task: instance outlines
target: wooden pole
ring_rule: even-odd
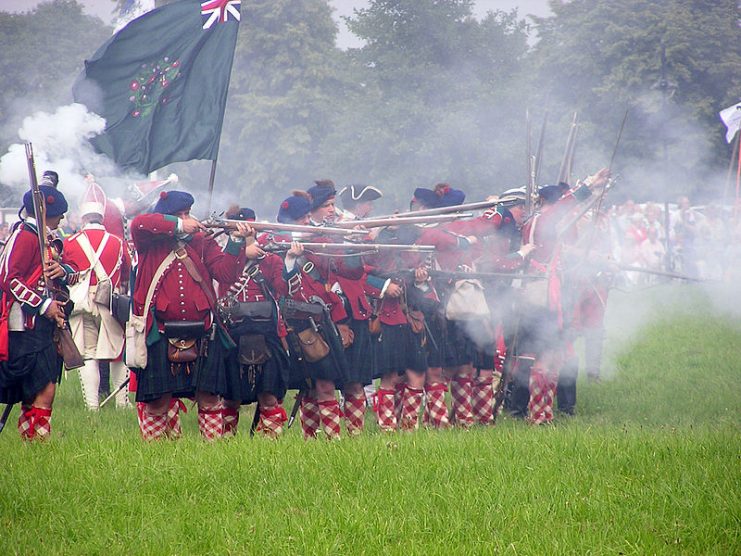
[[[733,208],[734,221],[738,225],[739,193],[741,189],[741,139],[739,139],[741,136],[741,131],[736,133],[736,143],[738,146],[738,150],[736,153],[736,202]]]
[[[731,180],[733,169],[736,164],[736,160],[739,149],[739,144],[741,141],[741,131],[738,131],[732,141],[731,155],[728,168],[722,197],[724,206],[728,201],[728,191],[730,187]]]
[[[208,199],[208,207],[207,214],[211,214],[212,203],[213,199],[213,194],[215,178],[217,162],[217,158],[216,156],[212,162],[209,180],[208,188],[209,192]]]

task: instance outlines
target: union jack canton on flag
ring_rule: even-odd
[[[230,15],[240,22],[240,14],[241,0],[208,0],[201,3],[201,14],[208,17],[204,20],[203,29],[209,29],[213,24],[217,22],[221,23],[225,22],[229,19]]]

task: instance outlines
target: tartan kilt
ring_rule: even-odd
[[[217,331],[215,339],[211,340],[208,333],[198,341],[199,351],[205,353],[189,364],[188,370],[183,364],[173,367],[167,356],[168,339],[162,335],[160,339],[147,348],[147,368],[137,370],[137,383],[136,402],[150,402],[159,398],[166,394],[170,394],[174,397],[193,397],[198,390],[222,396],[226,388],[226,383],[224,372],[223,357],[210,357],[211,353],[220,351],[215,344],[223,342],[221,338],[221,331]],[[207,342],[204,352],[202,342]]]
[[[483,350],[476,350],[473,356],[473,368],[479,370],[494,370],[494,363],[496,348],[492,344],[491,349],[487,348]]]
[[[381,333],[373,339],[373,344],[376,364],[374,378],[379,378],[385,375],[394,373],[403,374],[408,368],[420,372],[425,372],[427,367],[427,361],[422,342],[423,334],[417,335],[412,332],[409,324],[389,325],[381,323]]]
[[[50,383],[57,383],[61,380],[62,368],[62,360],[52,339],[55,323],[45,318],[37,317],[34,329],[23,331],[9,332],[9,354],[8,361],[0,363],[0,403],[11,404],[31,400]]]
[[[354,340],[350,347],[345,350],[345,355],[348,365],[346,379],[346,383],[359,383],[363,385],[371,384],[373,378],[374,362],[374,357],[370,333],[367,320],[359,320],[351,319],[348,323],[354,335]]]
[[[469,364],[471,363],[476,349],[473,342],[466,333],[465,328],[465,322],[461,322],[446,320],[443,338],[443,366],[449,368]]]
[[[432,335],[432,340],[428,336],[425,348],[427,362],[428,366],[434,368],[444,366],[444,355],[445,327],[446,322],[440,311],[436,310],[429,313],[425,312],[425,318],[427,326],[429,330],[428,335]]]
[[[263,335],[271,358],[261,365],[251,366],[242,365],[239,360],[239,348],[227,349],[219,342],[214,350],[213,357],[222,361],[224,365],[225,387],[223,397],[228,400],[238,400],[242,404],[249,404],[257,402],[259,393],[271,393],[281,400],[285,397],[287,387],[290,377],[290,361],[277,334],[273,330],[272,334],[268,333]],[[239,336],[232,333],[232,337],[239,346]]]
[[[319,379],[334,382],[336,388],[340,388],[347,381],[348,369],[348,363],[341,341],[336,334],[322,331],[321,335],[329,345],[330,353],[322,359],[316,362],[299,362],[294,352],[291,357],[289,389],[300,389],[305,388],[309,382]],[[307,321],[296,320],[288,322],[297,334],[311,326]]]

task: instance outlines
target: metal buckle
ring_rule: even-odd
[[[184,247],[180,247],[174,251],[175,257],[180,260],[182,260],[188,257],[188,255],[187,251]]]
[[[307,274],[309,274],[314,270],[315,266],[313,262],[312,261],[308,261],[303,265],[302,270]]]

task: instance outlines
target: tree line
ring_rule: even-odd
[[[531,112],[535,144],[543,121],[548,118],[541,182],[555,181],[573,113],[578,111],[579,129],[574,169],[576,176],[608,162],[625,110],[630,114],[614,169],[625,176],[621,195],[639,198],[690,193],[699,197],[717,194],[719,185],[709,177],[723,173],[730,154],[717,112],[741,97],[741,12],[736,0],[593,0],[551,1],[552,16],[528,20],[518,12],[493,11],[480,19],[473,18],[473,0],[373,0],[346,20],[349,28],[365,45],[345,51],[336,47],[337,27],[327,0],[242,0],[242,18],[220,150],[216,187],[217,191],[242,191],[241,199],[255,198],[258,208],[273,208],[290,188],[307,188],[314,178],[332,178],[338,183],[373,183],[386,191],[390,206],[404,204],[412,188],[447,181],[467,191],[470,199],[526,183],[525,110]],[[0,13],[0,69],[4,76],[4,93],[0,99],[0,147],[13,143],[20,119],[35,110],[71,101],[70,88],[84,61],[113,31],[97,18],[85,15],[75,0],[53,0],[25,14]],[[173,165],[184,181],[204,190],[209,167],[205,162]]]

